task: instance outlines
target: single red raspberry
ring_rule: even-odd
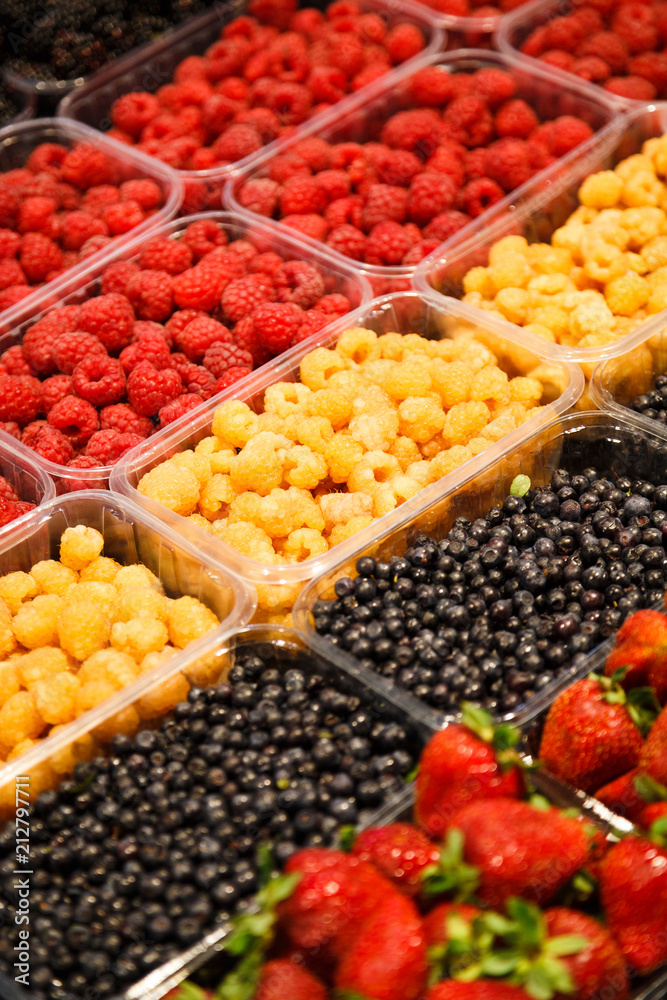
[[[273,279],[276,273],[280,271],[284,262],[282,257],[278,253],[271,251],[267,251],[256,256],[250,261],[248,267],[250,273],[263,274]]]
[[[362,213],[362,228],[368,232],[376,225],[381,222],[392,221],[400,223],[405,221],[407,216],[408,192],[402,187],[383,184],[371,184],[365,198]]]
[[[137,203],[146,212],[152,211],[161,206],[164,200],[164,194],[157,182],[149,178],[140,178],[123,182],[119,188],[120,202],[131,201]]]
[[[549,49],[540,56],[541,61],[558,68],[567,71],[572,71],[572,67],[575,62],[575,57],[570,53],[562,50],[554,49]]]
[[[61,175],[63,180],[83,190],[97,184],[112,184],[117,180],[116,173],[117,169],[105,152],[91,143],[81,142],[76,144],[66,153],[61,166]]]
[[[292,340],[291,346],[302,342],[320,331],[332,322],[332,317],[315,309],[311,309],[305,313],[299,329]]]
[[[321,242],[325,239],[329,229],[329,225],[322,216],[312,213],[308,214],[292,214],[284,216],[281,220],[282,225],[286,226],[317,242]]]
[[[312,176],[312,171],[308,164],[299,156],[292,151],[288,153],[279,155],[272,157],[267,167],[269,178],[281,185],[289,179],[298,176]]]
[[[192,309],[176,310],[165,325],[164,328],[166,338],[171,342],[176,342],[178,336],[192,320],[199,318],[206,317],[208,314],[200,310]]]
[[[660,45],[658,28],[656,26],[654,14],[651,6],[631,0],[625,0],[616,7],[612,16],[611,27],[614,32],[624,40],[630,53],[633,54],[655,50]]]
[[[125,403],[118,403],[101,408],[99,415],[101,430],[116,430],[119,434],[132,433],[144,438],[150,434],[153,428],[152,421],[148,417],[138,414],[132,407]]]
[[[505,138],[492,143],[487,149],[487,176],[496,182],[507,192],[511,191],[527,181],[533,174],[527,143],[520,139]]]
[[[21,203],[21,201],[18,191],[13,190],[7,183],[0,183],[0,226],[12,229],[14,228]]]
[[[52,310],[30,327],[24,335],[22,343],[23,354],[33,371],[47,375],[57,370],[53,355],[53,348],[58,338],[64,333],[77,327],[80,312],[79,307],[65,307]]]
[[[351,308],[350,300],[345,296],[339,293],[332,293],[324,296],[315,303],[315,307],[318,311],[335,316],[341,316],[346,314]]]
[[[438,241],[438,243],[444,242],[461,230],[466,225],[470,222],[470,217],[462,212],[451,209],[435,216],[423,230],[424,237],[429,240],[433,239]]]
[[[214,342],[207,350],[203,359],[203,366],[217,379],[231,366],[252,368],[253,362],[252,354],[233,343]]]
[[[341,32],[336,36],[335,43],[331,45],[329,52],[329,60],[331,64],[342,71],[348,79],[353,77],[360,72],[364,64],[364,47],[361,39],[350,32]]]
[[[368,237],[366,249],[366,263],[385,266],[390,265],[399,265],[411,246],[411,241],[403,226],[393,221],[386,221],[378,224],[371,231]]]
[[[89,489],[99,488],[101,484],[99,479],[94,475],[89,477],[84,476],[73,478],[69,476],[66,482],[68,491],[73,492]],[[100,463],[90,456],[82,453],[69,461],[66,468],[72,468],[84,470],[96,469],[100,468]]]
[[[153,321],[145,320],[137,320],[133,325],[132,340],[133,344],[146,335],[150,335],[152,338],[159,337],[166,342],[169,347],[173,346],[173,337],[167,330],[165,325]]]
[[[349,196],[351,184],[350,178],[345,171],[338,169],[327,169],[317,174],[317,180],[325,196],[328,203],[339,198]]]
[[[92,236],[108,235],[109,229],[106,223],[101,219],[97,218],[85,211],[73,211],[67,213],[62,219],[61,240],[62,245],[66,250],[79,251]]]
[[[261,345],[275,355],[282,353],[290,344],[301,323],[303,316],[303,311],[293,303],[271,303],[260,306],[253,315],[254,328]],[[239,364],[246,366],[242,360]]]
[[[424,106],[441,107],[451,99],[453,94],[452,78],[450,73],[442,66],[427,66],[419,70],[412,78],[410,85],[411,97],[415,104]]]
[[[28,232],[22,237],[19,258],[21,267],[29,282],[33,284],[44,281],[48,274],[61,268],[63,259],[61,250],[53,240],[39,232]]]
[[[362,222],[363,203],[361,197],[357,195],[352,195],[346,198],[337,199],[327,206],[324,216],[326,223],[333,229],[341,225],[348,224],[352,225],[359,229],[361,228]],[[286,220],[282,220],[284,225]]]
[[[54,235],[53,228],[53,216],[58,208],[58,202],[54,197],[31,196],[22,201],[17,214],[16,228],[19,233],[40,232],[50,237]]]
[[[569,16],[555,18],[547,24],[544,39],[544,44],[547,49],[558,49],[570,52],[574,52],[584,39],[586,33],[580,21]]]
[[[52,406],[48,414],[48,423],[63,433],[75,449],[82,448],[99,427],[97,412],[94,406],[85,400],[73,395],[66,395]]]
[[[258,368],[269,360],[273,356],[268,349],[260,340],[259,336],[255,328],[254,320],[252,316],[246,316],[236,324],[234,331],[234,342],[243,349],[248,351],[253,358],[253,367]]]
[[[183,390],[182,382],[177,372],[172,369],[165,369],[158,371],[147,362],[143,362],[132,371],[127,381],[127,395],[131,406],[141,415],[152,416],[156,414],[162,406],[176,398]]]
[[[276,114],[268,108],[261,107],[258,107],[243,111],[236,112],[235,121],[240,124],[248,124],[253,126],[258,132],[263,143],[267,144],[271,142],[279,136],[282,130],[282,125],[280,120]]]
[[[469,182],[461,192],[461,203],[470,217],[475,218],[498,201],[504,196],[503,190],[495,181],[485,176]]]
[[[408,202],[408,211],[411,220],[420,226],[426,225],[434,216],[452,207],[457,193],[457,184],[450,176],[429,171],[421,174],[414,178],[410,187]]]
[[[53,406],[62,398],[73,393],[72,384],[71,379],[69,375],[60,374],[49,377],[41,383],[42,410],[47,416]]]
[[[298,125],[305,121],[312,106],[312,96],[306,87],[298,83],[280,82],[271,90],[267,105],[279,118],[287,126],[293,126]]]
[[[142,129],[160,113],[160,104],[157,98],[152,94],[143,91],[128,93],[118,98],[114,103],[111,110],[111,117],[115,126],[136,138],[140,135]]]
[[[19,253],[21,242],[21,238],[19,234],[10,229],[4,228],[0,228],[0,259],[16,257]]]
[[[119,189],[114,185],[105,184],[107,185],[100,185],[89,188],[81,198],[80,207],[86,213],[96,218],[100,219],[104,211],[109,205],[117,203],[120,199]]]
[[[169,346],[165,338],[158,334],[149,332],[144,334],[131,344],[124,348],[119,357],[120,362],[124,372],[128,375],[141,361],[148,361],[158,370],[167,367],[171,367]]]
[[[655,87],[650,81],[638,76],[629,76],[625,77],[611,77],[604,84],[604,89],[616,95],[630,100],[651,101],[656,97],[657,92]]]
[[[214,143],[212,148],[214,153],[221,162],[234,163],[259,151],[263,146],[262,139],[257,129],[252,125],[248,124],[234,123],[227,128]]]
[[[384,184],[402,186],[408,186],[413,178],[419,173],[422,168],[421,160],[412,152],[405,150],[393,150],[385,149],[377,157],[374,164],[379,180]]]
[[[562,156],[592,137],[593,131],[585,122],[572,116],[563,115],[555,120],[550,134],[549,145],[550,152],[557,157]]]
[[[130,278],[126,287],[126,294],[138,317],[145,320],[159,321],[166,320],[171,314],[173,306],[172,299],[172,276],[165,271],[159,270],[143,270]]]
[[[136,263],[132,261],[118,261],[107,266],[101,280],[101,289],[103,294],[116,293],[125,295],[127,284],[130,278],[134,275],[138,273],[140,269]]]
[[[34,371],[31,368],[26,359],[21,345],[17,344],[7,349],[0,357],[0,366],[7,374],[14,375],[34,375]]]
[[[291,151],[300,157],[311,167],[314,172],[319,172],[329,169],[331,165],[332,155],[331,147],[329,143],[323,139],[316,136],[309,136],[302,139],[294,145]]]
[[[184,394],[161,408],[158,413],[159,427],[162,428],[175,421],[185,414],[202,405],[203,400],[201,396],[194,394]]]
[[[220,297],[228,281],[224,273],[214,273],[212,269],[203,267],[201,263],[174,278],[172,286],[173,299],[177,306],[184,310],[203,310],[208,312],[216,308],[219,303]]]
[[[224,291],[221,298],[221,305],[225,318],[234,324],[245,315],[252,313],[255,308],[262,303],[276,301],[276,290],[272,279],[265,274],[251,274],[230,282]],[[185,353],[189,352],[184,347]]]
[[[211,397],[215,392],[215,384],[216,380],[212,373],[202,365],[194,364],[186,360],[186,364],[180,363],[174,366],[182,380],[185,389],[187,393],[197,395],[205,400]]]
[[[98,338],[92,334],[81,331],[73,331],[60,335],[54,343],[52,352],[53,358],[58,370],[67,375],[71,375],[79,362],[88,356],[101,355],[107,355],[107,350]]]
[[[32,293],[33,289],[27,285],[15,285],[0,291],[0,313],[13,306]]]
[[[235,256],[241,260],[243,264],[243,269],[241,273],[246,273],[247,268],[250,263],[258,254],[258,250],[254,243],[247,239],[237,239],[229,243],[228,252],[220,251],[217,252],[217,256],[224,255],[224,261]],[[209,260],[214,259],[216,254],[213,254]],[[235,264],[238,268],[238,259]],[[205,266],[208,261],[203,261]],[[234,276],[242,276],[238,274]]]
[[[115,430],[110,429],[96,431],[89,440],[86,449],[86,456],[92,459],[100,466],[113,466],[129,451],[144,440],[140,435],[130,432],[120,434]]]
[[[240,204],[248,210],[268,217],[272,216],[277,206],[281,188],[279,184],[269,178],[250,178],[241,188],[238,195]]]
[[[189,246],[193,253],[195,260],[199,260],[218,247],[223,247],[229,242],[225,231],[220,224],[212,219],[202,219],[189,224],[181,236],[181,242]]]
[[[34,420],[41,409],[41,385],[37,379],[28,375],[11,375],[0,373],[0,421],[14,421],[23,426]]]
[[[217,381],[215,387],[215,394],[221,392],[225,389],[251,374],[251,368],[234,366],[227,369]]]
[[[72,445],[67,437],[55,427],[51,426],[45,421],[35,421],[25,428],[21,438],[22,443],[29,447],[47,460],[60,465],[65,465],[74,457],[74,451]]]
[[[323,66],[313,66],[307,79],[306,84],[311,93],[314,103],[323,102],[335,103],[345,96],[347,89],[347,80],[345,74],[339,69],[333,66]]]
[[[468,147],[473,148],[486,145],[493,136],[493,119],[486,103],[481,98],[474,96],[465,96],[453,100],[448,106],[444,113],[444,122],[448,125],[450,137]]]
[[[305,261],[293,260],[284,263],[282,267],[275,275],[275,286],[278,300],[282,302],[292,302],[305,310],[311,307],[325,292],[325,282],[320,272],[311,264]]]
[[[18,424],[14,421],[4,421],[0,423],[0,431],[1,431],[18,440],[21,440],[22,433]]]
[[[118,293],[108,293],[89,299],[80,306],[78,329],[94,334],[108,351],[114,353],[118,352],[130,342],[135,317],[133,308],[126,297]]]
[[[79,259],[83,260],[93,255],[98,253],[111,243],[113,239],[109,236],[98,235],[88,238],[79,252]]]
[[[415,25],[408,22],[403,22],[392,28],[387,34],[385,40],[385,47],[394,65],[400,64],[414,57],[423,50],[425,43],[421,30]]]
[[[208,316],[192,320],[175,338],[177,346],[182,350],[191,361],[196,362],[201,361],[209,347],[217,342],[231,344],[233,338],[228,328],[221,323]]]
[[[499,137],[527,138],[538,125],[539,121],[533,109],[524,101],[520,99],[513,99],[503,104],[496,113],[495,122],[496,131]]]
[[[365,258],[366,244],[367,238],[365,234],[354,226],[347,224],[343,224],[332,229],[327,238],[326,243],[330,248],[354,260],[363,261]]]
[[[586,38],[578,48],[576,53],[577,57],[590,56],[595,56],[604,60],[610,68],[612,74],[617,75],[624,71],[628,58],[628,48],[623,38],[610,31],[597,32]]]
[[[121,362],[117,359],[97,354],[91,355],[79,362],[72,374],[72,384],[74,392],[82,398],[99,407],[103,407],[119,401],[125,393],[125,376]]]
[[[432,109],[416,109],[396,113],[383,125],[380,135],[380,141],[391,148],[402,149],[412,151],[425,158],[435,149],[441,129],[441,121],[437,112]]]
[[[656,89],[662,98],[667,88],[667,54],[655,52],[646,52],[630,59],[627,68],[630,75],[640,77],[650,82]]]
[[[48,172],[55,176],[59,175],[62,163],[67,153],[67,147],[57,143],[47,143],[45,142],[38,145],[30,154],[25,165],[28,171],[35,173]]]
[[[133,201],[123,201],[109,206],[103,213],[103,219],[111,235],[120,235],[128,232],[141,223],[145,219],[144,211],[138,203]]]
[[[0,476],[0,498],[5,501],[19,501],[19,495],[10,483],[4,476]]]
[[[585,80],[602,84],[610,75],[610,70],[608,64],[601,59],[595,56],[587,56],[573,61],[569,67],[563,67]]]
[[[36,505],[32,503],[23,501],[0,498],[0,527],[13,522],[24,514],[28,513],[35,509]]]
[[[320,213],[324,210],[326,203],[326,197],[316,178],[298,175],[287,179],[284,184],[279,198],[280,211],[282,215],[297,214]]]

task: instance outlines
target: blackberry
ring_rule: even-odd
[[[318,600],[312,608],[314,627],[328,642],[440,713],[457,713],[462,701],[477,703],[498,715],[511,714],[611,635],[631,612],[662,601],[667,579],[667,487],[589,467],[577,476],[559,468],[548,487],[531,488],[524,497],[510,496],[474,522],[459,516],[444,540],[419,535],[407,551],[381,564],[366,555],[357,561],[357,578],[340,578],[335,585],[335,600]]]
[[[225,684],[194,690],[158,728],[112,739],[109,757],[81,763],[57,790],[42,793],[32,805],[30,899],[35,944],[31,943],[31,995],[37,1000],[74,1000],[94,994],[100,998],[116,995],[241,910],[260,884],[258,845],[268,845],[279,868],[298,847],[332,844],[341,825],[361,822],[403,787],[422,747],[415,728],[353,679],[344,680],[331,666],[266,643],[240,646]],[[0,891],[5,925],[0,940],[0,972],[13,977],[19,928],[16,924],[15,830],[10,823],[0,835]]]

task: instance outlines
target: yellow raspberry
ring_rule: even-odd
[[[410,464],[406,470],[406,476],[418,483],[421,489],[428,484],[430,480],[430,460],[424,460],[420,460]]]
[[[32,690],[37,683],[44,679],[60,672],[68,670],[73,662],[65,651],[56,647],[42,647],[21,656],[15,661],[15,665],[20,683],[28,690]]]
[[[100,753],[99,745],[90,732],[86,733],[67,745],[61,750],[51,753],[49,763],[54,772],[59,775],[71,774],[78,762],[90,760]],[[56,725],[51,730],[49,735],[54,736],[63,729],[63,725]]]
[[[34,695],[27,691],[19,691],[8,699],[0,710],[0,731],[2,744],[11,749],[23,740],[28,739],[35,739],[43,731],[45,724],[37,709]]]
[[[304,445],[296,445],[286,451],[283,467],[283,478],[289,485],[302,489],[314,489],[328,474],[328,467],[323,457]]]
[[[280,553],[281,558],[288,562],[297,563],[322,555],[329,547],[327,542],[319,531],[309,528],[300,528],[290,533],[285,540]]]
[[[114,585],[119,592],[127,587],[144,587],[148,586],[154,589],[160,594],[164,594],[164,589],[158,577],[149,569],[144,564],[137,563],[121,567],[116,576],[114,581]]]
[[[323,347],[318,347],[303,358],[300,364],[300,382],[314,392],[327,388],[330,381],[335,374],[345,371],[348,366],[348,362],[341,354]]]
[[[542,398],[543,392],[543,385],[537,378],[533,377],[518,376],[510,380],[509,384],[510,396],[511,400],[521,403],[525,406],[530,407],[537,405]]]
[[[379,387],[383,387],[389,373],[395,364],[391,360],[380,358],[376,360],[364,363],[361,367],[361,371],[365,380],[370,383]]]
[[[121,690],[135,680],[138,675],[138,668],[133,658],[126,652],[110,648],[105,648],[94,653],[83,662],[77,675],[82,685],[94,681],[104,681],[108,683],[116,690]]]
[[[116,692],[116,687],[108,681],[101,679],[97,679],[88,681],[82,684],[76,693],[75,704],[76,717],[81,715],[85,712],[112,697]]]
[[[584,206],[600,209],[613,207],[618,204],[623,188],[623,180],[612,169],[595,173],[586,178],[580,187],[578,193],[578,199]]]
[[[0,597],[0,657],[4,658],[10,654],[15,649],[17,645],[13,630],[12,621],[12,615],[10,610],[6,603]]]
[[[182,648],[204,635],[219,624],[218,618],[211,610],[195,598],[188,596],[184,596],[172,602],[169,611],[168,622],[169,638],[173,645]]]
[[[460,362],[470,368],[474,375],[486,367],[495,365],[496,358],[489,348],[474,338],[462,336],[452,342],[453,359]]]
[[[344,541],[368,527],[372,523],[373,518],[369,516],[361,516],[350,519],[346,524],[338,524],[334,526],[330,534],[329,543],[331,547]]]
[[[658,179],[652,170],[639,170],[624,181],[621,199],[622,203],[629,207],[654,206],[658,205],[664,193],[664,187]]]
[[[143,615],[166,621],[168,616],[168,601],[166,597],[150,586],[139,584],[124,586],[119,591],[110,616],[113,622],[126,622]]]
[[[393,477],[402,471],[398,460],[393,456],[381,451],[367,452],[353,470],[347,481],[349,490],[353,492],[373,492],[377,484],[387,484]]]
[[[127,653],[139,662],[150,652],[160,652],[169,639],[169,633],[164,623],[155,618],[147,616],[142,616],[126,622],[115,622],[111,628],[110,641],[115,650]]]
[[[24,601],[31,600],[39,594],[39,586],[31,575],[20,571],[16,571],[0,577],[0,597],[8,607],[12,614],[16,614]]]
[[[471,401],[464,403],[457,404],[449,410],[446,416],[442,432],[443,437],[450,447],[456,444],[466,444],[471,437],[477,436],[490,420],[490,410],[483,401]]]
[[[441,396],[444,406],[448,409],[457,404],[468,400],[468,396],[474,373],[468,366],[458,361],[448,362],[438,359],[431,364],[431,371],[433,382],[433,389]]]
[[[538,278],[532,278],[527,287],[532,287],[534,282],[539,280],[539,276],[549,276],[559,273],[569,277],[573,266],[572,254],[565,248],[540,243],[531,245],[529,249],[529,258],[534,271],[537,272]]]
[[[594,292],[581,292],[579,296],[591,296],[580,302],[572,311],[570,320],[572,332],[577,336],[582,337],[587,334],[608,331],[613,324],[614,318],[607,304],[602,296]]]
[[[79,571],[100,555],[104,546],[104,539],[102,534],[93,528],[81,524],[72,528],[68,528],[63,532],[60,542],[60,561],[62,565],[75,571]]]
[[[404,435],[400,435],[393,441],[388,453],[397,458],[402,469],[406,470],[411,463],[419,460],[421,456],[416,442],[410,437]]]
[[[649,294],[649,287],[645,279],[633,272],[627,272],[626,274],[615,279],[607,284],[604,291],[606,302],[613,314],[631,316],[646,304]]]
[[[211,436],[203,439],[195,446],[195,454],[200,455],[205,455],[208,461],[212,475],[219,474],[228,474],[231,460],[235,455],[237,451],[233,448],[224,446],[217,437]],[[260,429],[273,429],[271,428],[262,426]],[[261,419],[258,416],[258,425]]]
[[[78,573],[55,560],[43,560],[32,566],[30,574],[37,583],[42,592],[46,594],[55,594],[62,597],[72,585],[77,583],[79,579]]]
[[[264,408],[266,412],[274,413],[283,419],[295,414],[306,414],[308,400],[312,391],[305,385],[293,382],[278,382],[267,388],[264,395]]]
[[[60,644],[62,648],[73,655],[76,659],[83,660],[96,651],[105,647],[108,643],[110,631],[110,619],[97,606],[89,602],[82,601],[65,607],[59,618],[57,628]]]
[[[533,273],[530,264],[523,254],[508,252],[501,255],[499,259],[488,268],[488,274],[494,288],[498,291],[504,288],[525,288]]]
[[[470,448],[466,446],[457,445],[436,455],[430,463],[430,470],[429,481],[434,482],[447,475],[474,456]]]
[[[20,690],[21,684],[15,663],[0,663],[0,707],[12,696]]]
[[[172,676],[162,679],[146,694],[141,697],[136,705],[141,718],[146,720],[158,718],[170,712],[179,703],[187,700],[190,685],[185,677],[179,672]],[[142,674],[154,669],[160,663],[151,661],[150,657],[160,657],[162,653],[149,653],[140,667]],[[161,662],[165,662],[175,653],[171,648]]]
[[[526,318],[528,307],[528,293],[525,289],[515,288],[504,288],[499,291],[495,299],[495,304],[498,309],[507,320],[518,325],[522,325]]]
[[[222,522],[213,522],[214,535],[244,555],[261,562],[272,564],[276,562],[275,553],[271,538],[265,531],[249,521],[240,520],[232,523]]]
[[[647,310],[649,314],[655,314],[667,308],[667,282],[661,284],[657,284],[650,289],[647,305]]]
[[[325,520],[325,530],[330,532],[336,524],[343,524],[356,517],[365,517],[371,515],[373,507],[373,499],[370,492],[333,493],[319,497],[319,504]]]
[[[283,537],[300,527],[308,527],[320,530],[324,527],[324,522],[320,509],[309,492],[293,487],[286,490],[274,489],[267,497],[261,497],[252,493],[245,493],[238,497],[230,507],[229,517],[230,525],[236,521],[250,521],[267,532],[272,538]]]
[[[329,468],[329,475],[334,483],[342,483],[346,481],[354,468],[363,457],[364,449],[362,445],[351,437],[337,432],[328,444],[324,454],[324,458]]]
[[[408,397],[400,403],[398,412],[400,433],[409,437],[419,443],[424,443],[432,438],[443,429],[445,415],[438,396],[434,397]]]
[[[509,400],[510,396],[507,373],[494,366],[489,366],[480,371],[475,378],[471,387],[470,396],[470,401],[481,401],[491,405],[501,406]]]
[[[213,533],[211,521],[202,515],[196,513],[188,516],[187,520],[208,533]]]
[[[324,388],[312,393],[307,402],[307,411],[313,417],[319,417],[327,419],[335,431],[346,424],[351,414],[350,400],[341,392],[333,388]]]
[[[76,706],[76,695],[81,685],[78,677],[68,672],[61,672],[38,682],[33,689],[37,710],[45,722],[51,724],[63,724],[71,721],[75,718]]]
[[[333,436],[333,427],[329,419],[322,416],[310,416],[300,420],[297,430],[296,439],[299,443],[309,448],[313,451],[321,455],[325,452],[327,445]]]
[[[199,509],[204,518],[214,521],[220,514],[221,510],[226,511],[227,506],[237,495],[230,475],[216,474],[202,487],[199,503]]]
[[[335,349],[344,359],[357,365],[361,365],[368,361],[376,360],[381,357],[381,348],[379,344],[377,335],[371,330],[361,327],[346,329],[339,338]]]
[[[391,408],[394,404],[390,396],[379,386],[364,381],[364,388],[357,393],[352,401],[352,410],[353,416],[357,416],[366,413],[372,414],[382,409]]]
[[[288,438],[267,432],[262,432],[251,439],[243,449],[230,463],[230,477],[237,494],[247,489],[263,496],[281,485],[283,475],[284,449],[291,445]]]
[[[344,395],[349,401],[353,401],[357,396],[367,388],[366,383],[361,372],[352,370],[343,370],[332,375],[328,381],[326,386]]]
[[[14,633],[18,642],[29,649],[52,645],[57,642],[57,625],[58,619],[64,605],[62,599],[54,594],[36,596],[32,602],[22,605],[15,616],[13,622]]]
[[[380,348],[380,355],[382,359],[394,361],[401,361],[403,357],[404,347],[404,336],[396,332],[390,332],[380,336],[377,341]]]
[[[407,360],[397,363],[389,373],[385,381],[384,389],[394,399],[404,399],[410,396],[423,396],[432,389],[432,379],[429,371],[430,363],[425,357],[422,361],[418,356],[410,356]]]
[[[257,415],[252,411],[248,405],[240,400],[228,400],[215,411],[212,424],[212,433],[226,447],[241,448],[249,441],[256,432]]]
[[[349,425],[350,437],[368,451],[383,450],[389,450],[398,433],[399,427],[399,414],[392,408],[384,407],[374,412],[364,412],[352,418]]]
[[[91,561],[81,572],[78,579],[82,583],[95,582],[107,584],[113,584],[117,573],[122,566],[116,560],[109,557],[100,556]],[[32,575],[35,575],[35,566],[31,571]]]
[[[622,214],[622,226],[628,232],[630,248],[634,250],[640,250],[645,244],[665,233],[665,224],[667,220],[664,209],[655,207],[645,206],[643,207],[626,209]]]
[[[486,438],[492,442],[498,441],[506,434],[510,433],[517,425],[516,418],[510,413],[506,412],[501,416],[497,417],[481,430],[480,436]]]
[[[184,467],[179,467],[170,459],[153,468],[141,478],[137,487],[139,493],[150,499],[154,500],[175,513],[186,516],[192,513],[196,508],[201,489],[199,481],[192,471]]]
[[[463,279],[463,290],[468,295],[475,293],[485,298],[492,298],[495,293],[495,288],[488,268],[477,266],[470,269],[465,275]]]
[[[418,493],[422,487],[412,478],[404,474],[398,474],[392,478],[389,485],[392,491],[398,506]]]
[[[110,615],[118,596],[118,590],[113,584],[96,581],[85,581],[71,587],[65,596],[65,604],[70,605],[82,600],[97,605],[105,614]]]

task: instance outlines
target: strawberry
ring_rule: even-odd
[[[472,982],[463,982],[452,979],[447,979],[436,984],[425,994],[425,1000],[530,1000],[529,995],[521,987],[510,985],[501,981],[487,980],[479,980]]]
[[[554,907],[544,912],[548,938],[562,938],[572,936],[579,936],[587,941],[585,947],[573,954],[561,954],[560,961],[566,968],[574,985],[579,1000],[598,1000],[603,996],[608,1000],[624,1000],[628,995],[628,978],[625,960],[612,936],[597,920],[581,912],[563,907]],[[549,946],[545,941],[545,952],[549,952]]]
[[[628,695],[610,679],[592,675],[572,685],[556,698],[548,713],[543,730],[539,751],[540,759],[555,776],[588,792],[599,788],[637,766],[643,746],[642,734],[637,724],[645,718],[638,706],[629,702],[637,692]]]
[[[613,812],[634,821],[645,806],[645,801],[636,789],[634,782],[640,773],[639,768],[635,768],[603,786],[594,792],[595,797]]]
[[[600,896],[609,929],[619,945],[628,964],[639,974],[649,974],[667,961],[667,851],[664,846],[667,841],[667,820],[661,820],[651,828],[649,837],[629,837],[614,845],[603,860],[600,869]]]
[[[652,826],[659,821],[667,818],[667,800],[647,804],[637,818],[636,824],[644,830],[650,830]]]
[[[477,896],[491,906],[501,906],[510,896],[521,896],[539,903],[548,902],[586,862],[589,854],[589,843],[584,826],[575,819],[566,816],[554,808],[537,808],[526,802],[500,798],[469,803],[454,815],[452,823],[464,836],[464,860],[478,871],[479,885]]]
[[[518,797],[523,791],[523,781],[513,749],[519,738],[518,731],[508,726],[493,727],[490,716],[480,709],[463,706],[463,723],[450,725],[433,736],[423,751],[416,781],[416,796],[414,814],[416,823],[431,836],[442,836],[451,824],[452,815],[468,802],[481,798],[504,797]]]
[[[384,899],[355,931],[354,941],[343,956],[335,973],[334,984],[338,990],[379,1000],[416,1000],[421,996],[426,984],[427,972],[426,947],[421,918],[413,902],[401,894],[397,893]]]
[[[629,616],[617,632],[614,648],[607,658],[604,672],[609,678],[620,668],[628,668],[622,683],[624,689],[647,685],[663,687],[667,696],[667,617],[659,612],[652,610],[640,610]],[[655,681],[662,679],[662,684],[655,685]]]
[[[256,991],[253,995],[253,1000],[318,1000],[327,1000],[327,992],[323,983],[312,974],[290,960],[278,959],[267,962],[262,968]]]
[[[369,828],[358,835],[352,850],[353,855],[373,865],[395,884],[405,895],[415,896],[420,889],[423,871],[432,865],[437,863],[440,857],[440,850],[426,835],[411,823],[393,823],[383,827]]]
[[[446,944],[450,936],[452,918],[457,918],[469,923],[483,912],[477,907],[469,904],[447,902],[438,905],[425,917],[423,923],[426,942],[429,947]]]
[[[658,783],[667,786],[667,706],[662,711],[655,722],[649,734],[643,747],[639,762],[639,771],[648,775]]]

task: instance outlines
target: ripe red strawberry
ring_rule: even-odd
[[[656,823],[662,820],[667,820],[667,800],[663,800],[646,805],[640,814],[637,818],[636,823],[641,829],[648,831]]]
[[[466,803],[480,798],[503,797],[519,797],[523,788],[522,777],[510,749],[518,740],[518,733],[507,726],[493,728],[490,716],[482,710],[465,707],[462,725],[451,725],[435,734],[422,753],[416,784],[416,797],[414,813],[416,823],[429,834],[442,836],[451,824],[452,815]]]
[[[558,696],[549,711],[544,727],[539,750],[540,759],[555,776],[586,791],[593,791],[637,766],[643,746],[642,735],[632,716],[638,718],[623,691],[609,679],[591,676],[575,683]]]
[[[624,1000],[629,992],[627,971],[624,958],[610,933],[595,919],[581,912],[563,907],[554,907],[544,912],[548,938],[578,936],[589,941],[587,945],[574,954],[561,955],[559,960],[564,965],[572,980],[578,1000],[598,1000],[603,996],[608,1000]]]
[[[636,789],[634,782],[639,773],[639,768],[635,768],[624,774],[595,791],[594,796],[612,811],[629,819],[634,822],[645,806],[645,801]]]
[[[312,974],[293,962],[285,959],[278,959],[266,963],[262,968],[258,985],[253,995],[253,1000],[286,1000],[289,996],[289,1000],[327,1000],[327,992],[323,983]]]
[[[357,924],[353,942],[343,956],[335,972],[334,983],[338,990],[380,1000],[415,1000],[422,995],[427,976],[426,946],[421,918],[413,902],[399,893],[377,903],[373,911],[363,922],[361,926]]]
[[[423,923],[425,938],[428,947],[446,944],[449,939],[448,924],[453,917],[470,923],[483,912],[479,908],[470,904],[447,902],[438,905],[424,918]]]
[[[423,832],[410,823],[393,823],[382,827],[370,828],[360,833],[354,843],[351,854],[375,866],[406,895],[413,896],[417,894],[421,886],[423,872],[430,866],[437,863],[440,857],[440,850]]]
[[[665,707],[656,720],[647,738],[642,750],[639,762],[639,772],[647,775],[662,785],[667,786],[667,707]]]
[[[470,802],[453,816],[451,825],[462,832],[464,840],[464,858],[468,864],[478,869],[479,885],[476,896],[490,905],[499,907],[512,896],[520,896],[538,903],[548,902],[586,862],[589,854],[589,844],[585,828],[577,820],[564,815],[555,808],[542,809],[514,799],[496,798]]]
[[[605,675],[611,677],[617,669],[624,667],[628,670],[620,684],[626,689],[650,684],[661,689],[663,696],[661,702],[667,698],[667,616],[653,610],[640,610],[631,615],[623,624],[616,635],[615,646],[607,658],[605,666]]]
[[[453,979],[447,979],[436,984],[425,995],[425,1000],[530,1000],[529,995],[520,987],[494,980],[479,980],[472,982],[463,982]]]
[[[667,829],[667,822],[663,820],[656,825],[659,829],[663,822],[665,827],[664,835],[655,837],[663,843],[654,843],[650,838],[630,837],[613,846],[601,864],[600,873],[600,895],[609,929],[619,945],[628,964],[639,974],[648,974],[667,961],[667,851],[664,846]]]

